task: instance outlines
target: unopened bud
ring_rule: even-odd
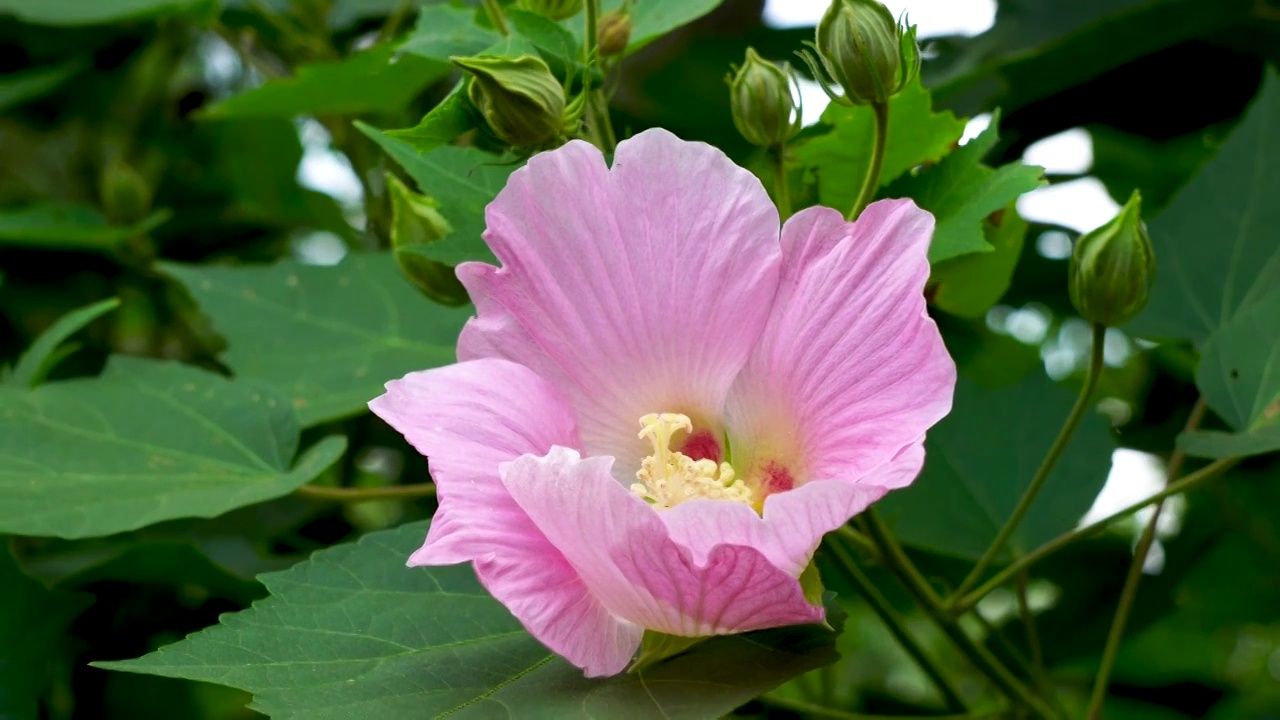
[[[522,9],[530,11],[556,21],[564,20],[574,16],[581,11],[584,5],[583,0],[518,0],[517,6]]]
[[[903,90],[918,73],[921,61],[914,27],[905,27],[896,21],[885,6],[876,0],[834,0],[817,26],[814,47],[817,53],[817,61],[808,55],[803,56],[828,92],[832,93],[818,67],[819,63],[827,76],[844,91],[844,101],[855,104],[882,104]]]
[[[134,223],[144,218],[150,210],[153,198],[153,191],[144,177],[132,166],[120,159],[113,159],[105,165],[100,176],[99,191],[102,205],[108,217],[114,222],[124,224]]]
[[[1136,189],[1126,204],[1114,218],[1103,226],[1084,235],[1076,241],[1070,261],[1069,274],[1070,297],[1077,310],[1086,321],[1110,327],[1124,324],[1135,317],[1146,305],[1155,274],[1155,256],[1149,237],[1141,219],[1141,197]]]
[[[454,57],[450,60],[470,75],[468,97],[483,116],[495,136],[515,147],[530,147],[542,145],[563,134],[566,126],[566,101],[564,89],[541,58],[529,54],[514,58],[490,56]]]
[[[436,204],[431,198],[412,191],[393,175],[387,174],[387,183],[392,205],[391,243],[395,260],[402,273],[428,296],[439,302],[449,304],[464,304],[467,300],[466,292],[449,266],[433,260],[423,253],[424,246],[442,239],[452,232],[452,228],[446,219],[438,212]]]
[[[735,70],[729,79],[732,116],[738,130],[750,143],[763,147],[771,147],[783,144],[801,130],[801,114],[792,91],[795,80],[786,64],[776,64],[760,57],[752,48],[747,48],[743,65]]]
[[[604,14],[599,21],[597,37],[597,52],[602,57],[610,57],[622,54],[629,45],[632,31],[632,22],[629,14],[625,7]]]

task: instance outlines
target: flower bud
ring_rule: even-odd
[[[597,51],[600,57],[610,57],[622,54],[630,42],[632,27],[631,17],[624,7],[604,14],[599,21],[597,36]]]
[[[1126,204],[1110,222],[1076,240],[1070,261],[1069,274],[1069,289],[1072,302],[1082,317],[1089,322],[1109,326],[1118,326],[1134,318],[1146,305],[1155,273],[1155,257],[1149,237],[1141,220],[1141,197],[1136,189]]]
[[[430,198],[412,191],[393,175],[387,174],[387,183],[392,205],[391,242],[394,258],[402,273],[432,299],[445,304],[464,304],[467,300],[466,292],[449,266],[431,259],[422,252],[423,246],[442,239],[452,232],[452,227],[436,208],[436,203]]]
[[[566,101],[564,89],[543,60],[533,55],[524,55],[514,58],[490,56],[454,57],[450,60],[471,76],[468,88],[468,97],[485,119],[495,136],[515,147],[530,147],[542,145],[563,134],[566,124]]]
[[[581,11],[584,4],[583,0],[518,0],[517,7],[541,15],[555,21],[560,21],[572,17]]]
[[[114,159],[105,164],[99,179],[99,192],[102,205],[108,216],[113,222],[124,224],[137,222],[144,218],[152,207],[153,192],[147,181],[137,169],[120,159]]]
[[[792,92],[795,81],[787,64],[779,65],[761,58],[752,48],[747,48],[743,66],[735,68],[729,79],[732,116],[738,130],[750,143],[763,147],[771,147],[783,144],[801,130],[801,117]]]
[[[907,28],[895,21],[886,7],[876,0],[834,0],[817,26],[814,46],[820,64],[832,81],[843,89],[846,102],[856,104],[883,104],[906,87],[919,72],[920,56],[914,27]],[[825,80],[811,57],[804,56],[814,70],[815,77]],[[824,89],[831,93],[824,81]]]

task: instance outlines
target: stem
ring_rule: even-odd
[[[855,220],[866,206],[872,201],[878,189],[887,142],[889,105],[885,103],[871,103],[875,118],[873,140],[873,154],[857,200],[847,216],[847,220]]]
[[[904,716],[896,715],[871,715],[851,712],[796,700],[767,696],[762,699],[766,704],[780,709],[789,710],[807,717],[822,718],[829,720],[921,720],[919,715]],[[984,710],[965,713],[936,716],[928,716],[929,720],[986,720],[1005,716],[1005,710]]]
[[[434,483],[417,484],[371,488],[327,487],[312,485],[302,485],[294,491],[302,497],[339,502],[358,502],[383,499],[409,499],[421,497],[432,497],[436,495],[436,487]]]
[[[791,214],[791,205],[790,190],[787,176],[785,158],[785,143],[779,143],[770,150],[775,162],[775,199],[781,220],[785,222]]]
[[[1143,568],[1151,547],[1154,543],[1159,519],[1164,506],[1162,500],[1156,506],[1137,544],[1106,642],[1101,663],[1093,688],[1087,714],[1088,720],[1098,720],[1101,715],[1115,660],[1143,573]],[[1194,430],[1199,425],[1208,407],[1202,396],[1194,405],[1183,432]],[[1185,453],[1175,448],[1168,461],[1166,478],[1173,478],[1180,472],[1185,459]]]
[[[1039,640],[1035,619],[1030,607],[1028,598],[1029,572],[1025,569],[1017,574],[1017,598],[1019,611],[1027,636],[1028,645],[1031,655],[1031,662],[1036,673],[1043,672],[1044,665],[1042,649]]]
[[[509,36],[510,32],[498,0],[482,0],[482,4],[487,14],[497,30],[504,37]]]
[[[843,546],[844,537],[833,537],[829,548],[857,586],[859,591],[901,646],[928,677],[942,695],[948,711],[963,711],[967,709],[957,692],[940,670],[924,652],[922,648],[906,630],[905,619],[901,617]]]
[[[1093,328],[1091,353],[1086,377],[1078,397],[1063,426],[1011,515],[1000,530],[993,542],[951,597],[950,605],[976,584],[991,564],[998,557],[1024,517],[1069,443],[1072,436],[1083,419],[1103,368],[1103,352],[1106,327],[1095,323]]]
[[[961,653],[1005,695],[1030,708],[1041,717],[1052,718],[1054,713],[1023,684],[988,650],[966,634],[943,609],[941,599],[910,561],[905,552],[875,513],[874,508],[865,513],[870,533],[886,557],[886,566],[894,572],[907,590]],[[847,529],[842,527],[837,532],[844,536]]]
[[[1237,463],[1239,458],[1224,458],[1216,461],[1168,486],[1163,490],[1085,527],[1067,532],[1024,556],[989,580],[967,596],[953,604],[951,611],[954,616],[968,611],[990,592],[1003,585],[1036,562],[1077,540],[1096,534],[1114,522],[1129,516],[1150,505],[1175,495],[1191,490]]]
[[[394,37],[399,30],[404,21],[409,15],[413,7],[412,3],[408,0],[400,0],[385,21],[379,31],[379,42],[388,40]]]

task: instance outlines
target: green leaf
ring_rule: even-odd
[[[7,547],[0,545],[0,606],[0,717],[10,720],[37,720],[42,717],[39,700],[49,685],[49,666],[66,640],[69,625],[93,600],[92,595],[52,591],[23,573]]]
[[[18,386],[32,387],[41,383],[59,358],[55,353],[66,340],[99,317],[119,307],[120,301],[114,297],[75,310],[62,317],[40,335],[36,340],[20,357],[7,381]]]
[[[114,356],[100,377],[47,384],[26,392],[0,392],[0,532],[70,538],[107,535],[178,517],[212,517],[231,509],[281,496],[319,475],[344,452],[345,440],[332,437],[313,447],[291,466],[300,435],[297,421],[285,400],[256,384],[234,381],[185,365]]]
[[[987,311],[997,303],[1010,286],[1015,268],[1021,255],[1028,225],[1017,213],[1015,205],[1011,205],[982,221],[983,235],[995,250],[985,253],[975,253],[941,262],[932,268],[930,283],[936,286],[931,300],[936,306],[953,315],[971,319],[983,317]]]
[[[319,62],[298,67],[296,76],[270,80],[262,85],[212,106],[203,115],[208,118],[243,117],[293,117],[299,115],[346,115],[369,112],[394,112],[402,109],[426,86],[445,77],[451,69],[447,64],[411,55],[395,56],[395,48],[385,43],[337,62]]]
[[[97,210],[85,206],[71,205],[42,204],[0,211],[0,246],[15,246],[49,250],[74,250],[110,253],[120,250],[123,243],[131,238],[149,233],[170,218],[171,214],[168,210],[157,211],[137,224],[130,226],[111,225]]]
[[[878,506],[903,542],[941,554],[976,560],[983,554],[1011,513],[1058,433],[1073,404],[1072,394],[1053,384],[1043,373],[1036,373],[1018,385],[997,390],[983,390],[963,378],[957,383],[953,412],[930,431],[926,440],[926,463],[921,475],[909,488],[891,493]],[[1114,447],[1103,419],[1090,412],[1010,541],[1010,552],[1021,555],[1074,527],[1093,502],[1106,480]]]
[[[397,48],[403,52],[434,60],[447,66],[450,57],[478,54],[500,40],[501,36],[492,30],[478,26],[475,21],[475,10],[457,7],[443,3],[428,5],[421,8],[415,28]]]
[[[36,0],[0,0],[0,15],[11,14],[28,23],[64,26],[89,25],[141,19],[164,14],[206,14],[218,6],[216,0]]]
[[[582,56],[582,48],[577,38],[563,26],[536,13],[513,8],[505,13],[514,33],[529,42],[549,65],[553,72],[562,77],[578,76],[582,71],[580,60]]]
[[[365,411],[367,402],[381,393],[384,383],[410,372],[454,362],[457,334],[473,311],[469,308],[448,308],[428,302],[403,278],[389,253],[348,255],[340,264],[330,267],[307,266],[289,259],[272,265],[231,267],[167,265],[164,270],[181,280],[230,345],[222,360],[239,376],[261,379],[290,399],[304,427]]]
[[[494,261],[492,254],[481,238],[485,227],[484,210],[506,183],[508,176],[521,165],[511,158],[501,158],[473,148],[443,146],[426,153],[420,153],[410,144],[357,121],[356,126],[377,143],[413,178],[420,192],[436,200],[440,206],[440,211],[454,231],[449,237],[424,247],[424,254],[436,261],[454,265],[470,260]]]
[[[1222,149],[1148,226],[1157,257],[1157,277],[1147,309],[1129,326],[1138,335],[1155,338],[1187,338],[1201,346],[1243,308],[1280,284],[1280,186],[1280,74],[1269,70],[1261,92]]]
[[[483,121],[473,107],[462,90],[463,85],[459,84],[446,98],[428,112],[418,124],[412,128],[385,131],[387,136],[407,142],[417,153],[425,153],[450,142],[467,131],[480,126]]]
[[[77,61],[72,61],[57,65],[44,66],[7,74],[0,78],[0,110],[4,110],[43,96],[55,90],[72,77],[84,69],[84,63]]]
[[[814,173],[818,184],[820,204],[847,211],[853,204],[859,192],[869,164],[874,133],[874,113],[869,106],[849,106],[833,103],[823,113],[822,122],[832,130],[796,146],[795,155],[800,165]],[[915,166],[940,160],[960,138],[966,124],[949,111],[934,114],[930,94],[917,80],[890,101],[889,124],[886,152],[880,180],[882,187]]]
[[[1272,288],[1269,294],[1244,306],[1206,341],[1195,380],[1209,406],[1233,428],[1237,430],[1236,434],[1207,431],[1189,433],[1179,438],[1179,446],[1191,455],[1216,458],[1254,455],[1280,450],[1280,288]]]
[[[982,222],[988,215],[1006,207],[1021,195],[1044,184],[1042,168],[1017,162],[993,169],[982,163],[982,159],[997,143],[999,114],[997,112],[987,129],[936,164],[923,169],[917,174],[902,177],[884,192],[889,197],[912,197],[921,207],[934,213],[937,224],[928,257],[934,263],[974,252],[990,252],[993,248],[983,237]]]
[[[791,677],[835,660],[834,633],[818,626],[794,627],[708,640],[690,652],[636,674],[590,681],[527,634],[509,612],[483,589],[468,566],[405,569],[405,559],[422,541],[428,523],[422,522],[368,535],[356,543],[323,550],[290,570],[260,577],[273,595],[246,611],[224,616],[220,624],[139,659],[95,664],[103,668],[214,682],[254,692],[254,708],[277,719],[433,718],[445,715],[462,718],[515,717],[536,719],[645,717],[702,718],[721,716]]]

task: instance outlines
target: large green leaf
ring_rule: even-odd
[[[128,226],[112,225],[96,210],[85,206],[71,205],[42,204],[0,211],[0,246],[9,245],[49,250],[75,250],[111,253],[120,250],[123,243],[136,236],[145,235],[170,217],[169,211],[158,211],[136,225]]]
[[[217,6],[216,0],[0,0],[0,16],[11,14],[26,22],[50,25],[88,25],[138,19],[158,15],[184,12],[204,12]]]
[[[53,383],[27,391],[0,391],[0,532],[70,538],[107,535],[178,517],[212,517],[234,508],[284,495],[320,474],[342,454],[346,443],[340,438],[325,439],[294,463],[300,428],[287,401],[255,383],[233,381],[186,365],[114,356],[100,377]]]
[[[983,234],[994,250],[986,253],[974,253],[944,261],[934,266],[930,278],[933,304],[946,312],[961,317],[973,319],[983,317],[988,310],[996,304],[1008,289],[1015,269],[1022,252],[1028,225],[1018,214],[1013,204],[981,222]]]
[[[823,113],[822,122],[832,130],[796,146],[795,155],[801,165],[815,174],[818,184],[820,204],[848,211],[858,195],[870,161],[874,126],[874,112],[867,106],[847,106],[833,102]],[[880,180],[882,187],[917,165],[935,162],[942,158],[961,137],[965,124],[949,111],[933,113],[930,93],[916,81],[890,102],[889,123],[886,152]]]
[[[470,308],[449,308],[428,302],[403,278],[390,254],[351,254],[335,267],[308,266],[289,259],[269,266],[166,266],[167,271],[182,281],[230,345],[222,359],[237,375],[263,380],[290,399],[304,427],[363,411],[368,401],[381,393],[384,383],[407,373],[454,362],[457,334],[472,312]]]
[[[1149,226],[1157,261],[1157,277],[1147,309],[1131,326],[1141,336],[1191,339],[1199,346],[1243,308],[1280,284],[1280,185],[1280,76],[1270,70],[1261,93],[1221,150]]]
[[[345,115],[369,112],[394,112],[403,108],[426,86],[445,77],[451,68],[446,64],[408,54],[393,58],[395,51],[392,46],[384,44],[336,62],[320,62],[299,67],[296,76],[271,80],[260,86],[230,98],[209,108],[205,117],[294,117],[298,115]]]
[[[495,261],[492,254],[481,239],[485,227],[484,208],[504,186],[509,176],[520,164],[511,158],[500,158],[474,148],[443,146],[426,153],[420,153],[408,142],[395,138],[357,121],[356,126],[381,146],[414,180],[420,192],[438,201],[440,211],[453,229],[453,233],[440,241],[423,246],[423,252],[433,260],[451,265],[470,260]]]
[[[1273,287],[1267,295],[1242,307],[1239,312],[1211,336],[1204,348],[1195,380],[1209,406],[1238,433],[1231,434],[1215,431],[1201,431],[1189,433],[1179,438],[1179,445],[1190,454],[1209,457],[1227,457],[1253,455],[1280,450],[1280,287]]]
[[[254,692],[254,708],[279,719],[435,718],[445,715],[467,718],[703,718],[720,716],[791,677],[835,660],[834,633],[812,625],[709,640],[688,653],[633,675],[591,681],[529,636],[505,608],[487,594],[468,567],[409,569],[403,563],[426,533],[425,521],[366,536],[357,543],[324,550],[290,570],[260,577],[273,595],[247,611],[223,617],[221,624],[139,659],[97,664],[105,668],[220,683]]]
[[[920,170],[917,174],[904,176],[890,186],[885,192],[888,197],[911,197],[921,206],[934,214],[937,224],[928,257],[934,263],[974,252],[990,252],[993,248],[983,237],[982,221],[990,214],[1003,209],[1023,194],[1044,184],[1041,168],[1016,162],[993,169],[982,163],[982,159],[998,141],[998,118],[998,112],[986,130],[935,164]]]
[[[634,51],[655,39],[703,16],[715,9],[724,0],[644,0],[644,2],[629,2],[632,30],[628,52]],[[607,0],[602,4],[606,11],[615,10],[623,6],[625,0]],[[578,33],[581,33],[582,22],[580,17],[569,21]]]
[[[478,26],[475,21],[475,10],[456,7],[446,4],[435,4],[422,7],[415,28],[397,48],[406,53],[434,60],[447,65],[450,56],[475,55],[492,45],[501,38],[495,31]]]
[[[0,717],[9,720],[37,720],[42,717],[39,700],[49,683],[49,663],[60,649],[71,621],[92,602],[92,595],[52,591],[23,573],[0,536],[0,625]]]
[[[906,543],[943,554],[975,559],[982,555],[1011,514],[1072,407],[1072,394],[1054,385],[1041,373],[1036,373],[1018,385],[997,390],[984,390],[963,379],[957,384],[953,412],[927,434],[925,468],[910,488],[889,494],[879,506],[899,537]],[[1010,541],[1009,550],[1015,554],[1025,553],[1075,526],[1091,505],[1105,482],[1114,445],[1102,419],[1090,412]]]

